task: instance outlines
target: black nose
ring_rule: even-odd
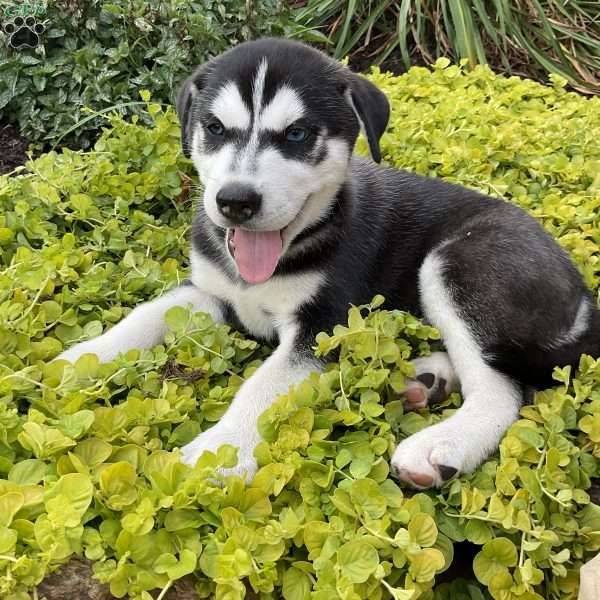
[[[260,209],[262,197],[254,188],[248,185],[239,183],[230,183],[221,188],[217,194],[216,200],[219,211],[227,218],[234,223],[240,224],[247,221],[257,213]]]

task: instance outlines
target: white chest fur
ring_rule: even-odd
[[[191,280],[199,289],[228,303],[234,308],[238,318],[251,335],[269,338],[278,330],[291,324],[295,319],[295,313],[300,306],[311,299],[317,292],[323,280],[323,274],[314,272],[306,274],[274,277],[266,282],[258,285],[248,285],[231,281],[217,266],[197,252],[191,251]]]

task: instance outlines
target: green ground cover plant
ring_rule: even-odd
[[[450,482],[442,490],[414,493],[390,480],[388,463],[395,441],[449,415],[461,401],[456,393],[436,409],[405,413],[398,397],[412,356],[426,353],[438,333],[407,313],[380,309],[381,298],[349,310],[348,322],[318,336],[316,353],[339,351],[339,360],[278,400],[261,418],[262,443],[256,451],[261,468],[250,487],[237,477],[221,478],[217,467],[235,464],[235,450],[225,446],[215,455],[205,454],[194,469],[179,463],[176,449],[220,419],[244,378],[248,378],[271,350],[182,306],[165,315],[170,329],[164,344],[148,351],[131,351],[106,365],[88,354],[72,365],[52,359],[67,345],[98,334],[121,319],[137,303],[155,297],[185,278],[188,264],[187,237],[195,192],[190,163],[181,156],[176,115],[142,94],[150,127],[112,115],[93,151],[49,153],[29,163],[15,176],[0,179],[0,598],[27,599],[45,575],[78,554],[87,557],[114,596],[150,600],[150,589],[164,594],[179,578],[192,574],[201,598],[242,599],[247,589],[263,599],[517,600],[576,599],[579,566],[600,550],[600,507],[589,500],[591,480],[600,476],[600,360],[584,356],[577,370],[556,369],[556,387],[538,393],[503,439],[499,452],[473,474]],[[432,70],[416,67],[400,78],[375,71],[370,77],[387,92],[394,110],[382,147],[384,160],[393,165],[452,180],[511,200],[531,211],[571,254],[596,294],[600,284],[600,101],[568,93],[559,77],[548,88],[526,80],[499,77],[483,66],[468,72],[441,59]],[[472,579],[435,583],[453,565],[464,540],[477,546]]]

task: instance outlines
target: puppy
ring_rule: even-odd
[[[135,308],[123,321],[99,337],[76,345],[59,356],[72,362],[85,353],[96,353],[104,362],[131,348],[149,348],[161,342],[166,330],[163,315],[171,306],[186,305],[210,313],[215,321],[232,323],[259,338],[278,343],[275,351],[241,388],[222,420],[182,449],[182,461],[193,465],[202,453],[228,443],[239,448],[237,472],[251,478],[257,469],[253,451],[258,442],[257,419],[275,398],[323,366],[310,351],[317,333],[345,320],[349,305],[369,302],[375,294],[383,294],[388,306],[418,314],[440,330],[447,350],[415,361],[416,379],[407,383],[406,402],[416,408],[460,388],[465,402],[453,416],[402,441],[394,452],[391,469],[397,477],[417,488],[438,486],[457,473],[470,472],[495,451],[504,432],[517,418],[524,386],[547,386],[554,365],[576,364],[581,353],[600,354],[600,312],[572,262],[540,225],[518,207],[443,181],[378,166],[373,162],[351,156],[360,128],[364,130],[374,162],[380,161],[379,140],[388,123],[389,105],[383,93],[365,79],[307,45],[278,39],[264,39],[241,44],[199,67],[182,86],[177,101],[184,154],[192,159],[204,188],[203,206],[193,217],[190,280],[164,296]]]

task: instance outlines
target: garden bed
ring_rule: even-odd
[[[193,580],[198,596],[234,599],[246,597],[327,600],[332,598],[469,599],[575,600],[580,565],[600,551],[600,507],[590,499],[592,480],[600,474],[600,361],[583,356],[579,370],[556,369],[556,387],[539,393],[506,435],[498,453],[473,474],[448,483],[442,490],[414,493],[390,480],[388,463],[395,441],[451,414],[461,401],[456,394],[434,409],[405,414],[397,397],[412,356],[425,353],[438,333],[408,314],[377,309],[378,303],[351,311],[348,323],[318,337],[318,351],[340,350],[340,362],[280,399],[260,419],[265,442],[256,450],[261,469],[250,488],[234,477],[215,484],[216,468],[236,461],[231,447],[201,458],[195,470],[179,463],[177,449],[220,419],[243,379],[249,376],[271,351],[228,327],[214,325],[207,316],[176,307],[166,315],[170,331],[164,344],[146,352],[132,351],[103,366],[88,355],[72,366],[52,360],[63,348],[114,325],[137,303],[157,296],[186,278],[189,261],[186,241],[193,204],[187,200],[192,169],[179,150],[179,129],[173,109],[154,104],[142,93],[150,128],[112,116],[94,151],[50,153],[38,157],[18,177],[0,177],[0,337],[0,505],[0,597],[22,600],[36,587],[49,598],[51,581],[67,582],[50,573],[78,556],[91,562],[94,575],[115,597],[165,598]],[[392,121],[382,141],[382,157],[389,164],[468,185],[519,204],[536,216],[575,260],[596,296],[600,281],[600,101],[567,93],[560,78],[550,88],[515,78],[505,79],[480,66],[468,74],[442,60],[432,69],[414,68],[399,78],[375,72],[370,77],[385,90],[392,104]],[[475,548],[471,580],[453,580],[466,544]]]

